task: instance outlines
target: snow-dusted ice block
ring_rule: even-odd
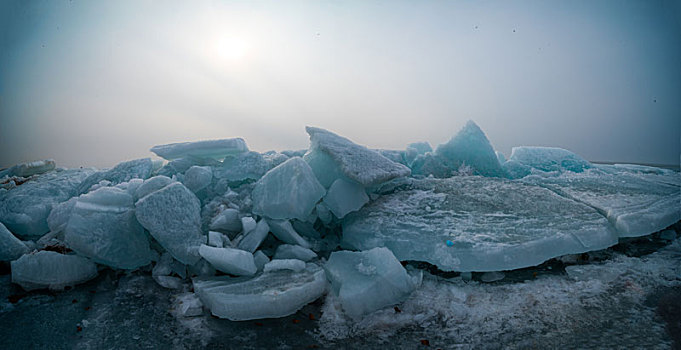
[[[280,240],[285,243],[301,246],[305,248],[309,248],[310,246],[309,242],[299,235],[293,227],[289,220],[275,220],[269,219],[267,220],[270,230],[274,236]]]
[[[500,165],[496,154],[485,134],[473,121],[468,121],[464,127],[447,143],[439,145],[435,151],[435,155],[443,158],[448,167],[455,170],[464,164],[473,168],[476,175],[499,177],[503,176],[503,171]]]
[[[265,219],[261,219],[256,225],[254,229],[245,234],[245,235],[238,244],[238,248],[250,252],[255,252],[266,237],[270,230],[270,227]]]
[[[317,254],[313,251],[307,248],[302,247],[297,245],[284,244],[277,247],[273,259],[296,259],[301,260],[306,262],[313,259],[317,257]]]
[[[365,204],[370,200],[363,187],[357,183],[348,181],[344,179],[336,179],[330,187],[323,200],[325,204],[337,218],[341,219],[349,213],[360,209]]]
[[[325,194],[325,190],[315,176],[308,164],[302,158],[296,157],[290,159],[269,171],[257,182],[252,192],[253,208],[253,213],[275,219],[287,219],[296,218],[305,220],[311,213],[319,199]]]
[[[146,180],[136,189],[135,194],[135,198],[138,199],[142,198],[151,193],[165,187],[169,184],[175,182],[171,178],[164,176],[155,176]]]
[[[279,270],[290,270],[298,272],[304,270],[306,266],[305,262],[301,260],[295,259],[273,259],[273,260],[265,264],[263,270],[265,272],[269,272]]]
[[[206,158],[221,159],[229,155],[248,151],[245,141],[240,138],[233,138],[229,139],[211,140],[192,142],[175,143],[155,146],[150,149],[150,151],[165,159],[170,160],[191,156]]]
[[[201,207],[198,199],[192,192],[179,182],[174,182],[141,198],[136,203],[136,217],[140,224],[147,229],[160,245],[168,251],[174,258],[187,265],[194,265],[200,258],[197,250],[201,244],[206,243],[206,237],[202,234],[201,227],[200,213]]]
[[[273,167],[260,153],[254,152],[246,152],[227,157],[220,166],[215,167],[215,174],[216,178],[237,182],[249,179],[257,180]]]
[[[22,241],[17,238],[0,222],[0,261],[11,261],[17,259],[30,250]]]
[[[149,240],[142,227],[136,220],[132,196],[127,192],[115,187],[103,187],[87,194],[81,195],[76,201],[65,229],[65,243],[78,254],[87,257],[100,264],[122,269],[134,269],[151,263],[152,254],[149,244]]]
[[[509,160],[517,161],[522,164],[545,172],[556,171],[562,172],[564,171],[581,172],[586,169],[591,168],[591,164],[578,155],[565,149],[552,147],[513,147]]]
[[[191,166],[185,173],[183,182],[185,186],[195,193],[205,188],[210,185],[213,177],[211,167],[207,166]]]
[[[503,179],[478,177],[457,177],[448,179],[431,179],[413,180],[411,188],[382,196],[358,211],[347,216],[343,223],[343,246],[359,250],[364,250],[383,246],[389,248],[399,260],[425,261],[447,271],[500,271],[533,266],[553,257],[607,248],[617,242],[617,235],[611,224],[593,208],[583,204],[560,196],[541,187]]]
[[[77,194],[82,194],[87,192],[94,185],[102,181],[109,181],[111,186],[126,182],[134,178],[147,179],[151,174],[153,164],[150,158],[145,158],[120,163],[111,169],[97,172],[91,175],[81,182],[78,187]]]
[[[46,173],[11,190],[0,193],[0,221],[14,234],[23,239],[37,239],[49,231],[47,219],[53,206],[67,200],[75,195],[77,188],[82,181],[93,172],[89,169],[74,169],[70,170],[58,171]]]
[[[55,161],[51,159],[43,160],[18,164],[11,167],[7,169],[0,171],[0,178],[7,176],[27,177],[39,174],[42,174],[49,171],[54,170],[56,165]]]
[[[36,253],[23,255],[21,258],[11,263],[12,277],[12,282],[18,284],[27,290],[31,290],[45,288],[49,288],[55,290],[60,290],[67,286],[72,286],[90,280],[98,275],[96,264],[85,258],[74,255],[65,255],[50,251],[41,251]]]
[[[375,248],[370,250],[362,252],[341,251],[333,252],[324,267],[328,279],[331,283],[331,289],[338,298],[345,313],[350,317],[357,318],[363,315],[403,301],[417,288],[415,282],[388,248]]]
[[[304,157],[314,159],[318,157],[315,153],[322,153],[333,161],[343,175],[350,179],[355,181],[366,187],[379,184],[390,180],[394,178],[406,176],[410,175],[410,169],[403,165],[392,161],[377,152],[356,144],[345,138],[323,129],[311,127],[306,127],[306,131],[310,136],[311,144],[309,152]],[[315,174],[324,172],[327,169],[315,169]]]
[[[674,184],[670,181],[661,181],[656,174],[647,175],[652,178],[647,180],[646,175],[622,173],[609,174],[597,169],[591,169],[581,173],[565,173],[560,176],[547,178],[535,176],[527,177],[524,181],[541,185],[565,196],[584,203],[595,208],[609,219],[616,229],[620,237],[635,237],[650,234],[661,230],[681,220],[681,183]]]
[[[201,245],[199,251],[200,255],[214,267],[218,270],[230,274],[240,276],[252,276],[257,270],[254,260],[253,254],[244,250],[229,248],[218,248],[205,245]]]
[[[323,270],[315,264],[307,264],[305,269],[301,271],[281,270],[264,273],[252,279],[241,277],[236,278],[223,276],[206,279],[195,279],[193,283],[194,289],[205,306],[209,308],[212,314],[218,317],[237,321],[257,319],[285,317],[294,313],[305,305],[317,299],[325,293],[327,286],[327,282]]]

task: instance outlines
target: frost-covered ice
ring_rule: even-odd
[[[541,185],[569,198],[572,198],[595,208],[609,219],[616,229],[620,237],[635,237],[650,234],[668,227],[681,219],[681,183],[675,184],[671,181],[664,182],[655,177],[651,181],[643,175],[639,175],[623,173],[612,175],[597,169],[591,169],[579,174],[567,173],[557,177],[528,177],[524,181]]]
[[[227,157],[219,167],[215,167],[215,174],[216,178],[223,179],[233,182],[243,181],[249,179],[256,180],[260,178],[273,167],[260,153],[254,152],[246,152]]]
[[[9,231],[1,222],[0,224],[0,261],[11,261],[17,259],[29,251],[29,248],[20,240],[13,235]]]
[[[442,158],[447,167],[451,169],[458,169],[463,165],[467,165],[474,169],[474,173],[478,175],[500,177],[504,175],[495,152],[489,141],[483,131],[472,121],[468,121],[464,127],[448,142],[437,147],[435,151],[435,155]]]
[[[345,251],[333,252],[324,267],[333,292],[338,298],[345,313],[351,317],[356,318],[388,306],[403,302],[413,291],[418,286],[389,249],[385,248],[375,248],[364,252],[355,252]]]
[[[253,212],[274,219],[290,219],[295,218],[304,220],[310,215],[318,200],[322,198],[326,192],[315,176],[310,167],[302,158],[296,157],[290,159],[269,171],[257,182],[252,192],[253,206]]]
[[[77,194],[77,189],[80,183],[93,172],[89,169],[75,169],[71,170],[55,171],[44,174],[9,191],[0,192],[0,221],[14,234],[23,239],[36,239],[49,231],[47,219],[53,206],[67,200]]]
[[[449,179],[425,179],[412,181],[411,188],[382,196],[346,218],[343,223],[343,246],[354,249],[363,250],[384,246],[389,248],[399,260],[426,261],[446,271],[498,271],[533,266],[553,257],[607,248],[617,242],[617,235],[608,221],[593,208],[566,198],[540,187],[502,179],[475,177],[458,177]],[[452,247],[447,244],[448,240],[452,242]]]
[[[76,200],[65,228],[65,243],[80,255],[87,257],[100,264],[122,269],[134,269],[149,264],[152,257],[148,238],[142,226],[136,221],[133,198],[128,192],[114,187],[103,187],[86,194],[82,195]]]
[[[591,164],[578,155],[565,149],[552,147],[513,147],[509,161],[515,161],[525,166],[545,172],[557,171],[562,172],[566,171],[577,172],[581,172],[587,169],[591,168]]]
[[[205,158],[222,159],[229,155],[237,153],[247,152],[248,149],[244,140],[240,138],[232,138],[230,139],[211,140],[192,142],[174,143],[170,144],[153,146],[150,150],[159,156],[168,160],[172,160],[189,156]]]
[[[196,193],[210,185],[213,177],[211,168],[207,166],[191,166],[184,174],[184,185],[193,192]]]
[[[200,211],[201,207],[198,198],[181,183],[173,182],[139,199],[136,203],[136,216],[141,225],[146,228],[155,239],[176,259],[188,265],[193,265],[199,260],[198,247],[206,242],[206,237],[201,230]]]
[[[410,171],[408,167],[390,160],[376,152],[356,144],[345,138],[323,129],[311,127],[305,127],[311,139],[310,149],[305,157],[317,176],[329,179],[325,181],[319,180],[327,187],[337,179],[324,174],[341,174],[349,179],[357,182],[365,187],[379,184],[395,178],[409,175]],[[321,161],[311,161],[317,159]]]
[[[145,179],[150,177],[153,166],[153,164],[150,158],[145,158],[120,163],[111,169],[96,172],[89,176],[78,185],[77,194],[82,194],[88,192],[92,186],[104,181],[108,182],[111,186],[126,182],[134,178]]]
[[[317,255],[314,251],[297,245],[283,244],[276,249],[273,259],[296,259],[304,261],[309,261],[317,257]]]
[[[54,170],[56,165],[55,161],[51,159],[46,159],[48,160],[43,160],[24,163],[15,165],[7,169],[0,170],[0,178],[6,177],[27,177],[48,172]]]
[[[263,272],[270,272],[280,270],[289,270],[297,272],[304,270],[306,268],[306,264],[304,261],[296,259],[274,259],[264,265]]]
[[[317,265],[309,263],[303,271],[280,270],[264,273],[251,279],[243,277],[236,278],[223,276],[206,279],[197,279],[193,281],[194,290],[199,296],[204,305],[210,309],[213,315],[235,321],[279,317],[283,317],[294,313],[305,305],[317,299],[325,293],[327,286],[327,282],[323,270]]]
[[[337,218],[341,219],[351,212],[358,210],[370,200],[362,186],[355,182],[348,181],[344,179],[337,179],[329,188],[323,200],[324,203]]]
[[[89,280],[93,278],[98,274],[96,264],[85,258],[74,255],[65,255],[50,251],[41,251],[35,253],[27,254],[16,260],[11,263],[12,277],[12,282],[21,285],[23,289],[30,290],[48,288],[56,290],[60,290],[68,286],[72,286]]]
[[[254,260],[253,254],[244,250],[229,248],[218,248],[205,245],[201,245],[199,251],[200,255],[214,267],[218,270],[226,273],[238,276],[250,276],[256,273],[257,269]]]

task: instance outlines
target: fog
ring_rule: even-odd
[[[565,147],[590,160],[666,164],[679,164],[681,137],[681,4],[677,1],[515,1],[483,2],[397,1],[203,2],[141,1],[2,1],[0,5],[0,168],[31,160],[54,158],[59,166],[111,166],[124,160],[150,156],[149,148],[156,144],[242,136],[253,151],[307,148],[309,140],[303,126],[312,125],[326,128],[372,148],[404,149],[407,143],[426,140],[434,146],[448,140],[471,118],[485,131],[495,148],[508,156],[512,146],[535,145]]]

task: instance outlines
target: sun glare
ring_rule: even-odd
[[[213,46],[213,55],[217,60],[231,62],[233,63],[243,61],[248,55],[251,49],[251,45],[247,40],[237,37],[224,37],[216,41]]]

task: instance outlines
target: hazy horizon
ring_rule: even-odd
[[[59,166],[112,166],[121,161],[152,156],[148,149],[158,144],[242,136],[252,151],[306,149],[309,143],[305,125],[323,127],[370,148],[403,149],[410,142],[427,141],[434,147],[449,140],[469,120],[476,121],[496,149],[508,156],[513,146],[549,146],[566,148],[589,160],[678,165],[681,151],[681,1],[613,1],[413,2],[401,1],[338,2],[132,1],[102,2],[61,1],[3,1],[0,8],[0,168],[27,161],[54,158]]]

